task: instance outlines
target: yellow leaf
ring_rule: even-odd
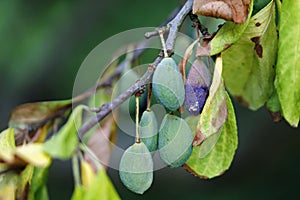
[[[14,129],[12,128],[8,128],[0,133],[0,161],[3,160],[1,161],[9,162],[13,160],[14,159],[13,150],[15,149],[14,134]]]
[[[46,137],[49,132],[50,129],[52,125],[52,123],[48,123],[43,126],[39,128],[39,130],[40,132],[36,141],[37,143],[41,143],[45,141]]]
[[[93,182],[95,175],[95,174],[92,168],[89,164],[89,163],[83,160],[82,159],[81,166],[81,171],[82,181],[82,185],[85,187],[89,187],[89,185]]]
[[[15,200],[15,192],[16,188],[14,184],[10,183],[8,184],[4,187],[0,189],[0,200]]]
[[[27,145],[21,146],[16,148],[15,155],[28,163],[29,163],[37,167],[46,167],[50,165],[51,160],[50,156],[46,154],[43,150],[43,148],[42,144],[34,143],[32,143]]]

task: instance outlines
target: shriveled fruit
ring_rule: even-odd
[[[143,194],[151,185],[153,180],[153,162],[152,157],[148,149],[144,143],[140,142],[141,143],[136,143],[129,147],[124,153],[121,159],[119,169],[119,173],[121,180],[126,187],[130,190],[134,192],[139,194]]]
[[[186,92],[185,105],[187,109],[190,113],[192,115],[199,115],[201,112],[203,108],[209,93],[209,88],[211,84],[212,79],[212,75],[210,71],[202,60],[198,59],[194,61],[189,72],[186,85]]]
[[[173,115],[167,114],[164,118],[161,125],[159,132],[159,137],[158,146],[161,159],[167,164],[171,167],[178,167],[183,165],[188,159],[192,152],[192,147],[193,135],[188,125],[183,119]]]
[[[157,150],[158,144],[158,129],[157,120],[155,115],[153,111],[147,111],[147,110],[143,112],[140,122],[140,135],[141,139],[147,147],[150,152],[155,152],[153,151]]]
[[[157,67],[154,73],[153,78],[153,90],[154,94],[158,100],[163,106],[172,111],[176,110],[183,104],[185,96],[184,84],[183,83],[182,77],[177,66],[175,62],[172,58],[164,58],[161,62]]]

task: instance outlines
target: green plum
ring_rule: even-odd
[[[168,165],[173,168],[181,166],[187,161],[192,152],[193,135],[189,127],[185,121],[181,118],[170,114],[166,114],[163,120],[160,128],[159,133],[158,147],[161,159]]]
[[[127,188],[132,191],[139,194],[143,194],[151,185],[153,181],[153,162],[151,154],[146,146],[143,142],[135,143],[126,150],[122,156],[120,163],[119,170],[120,179]]]

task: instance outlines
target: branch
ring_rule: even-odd
[[[119,77],[124,70],[125,66],[127,66],[127,65],[135,60],[142,54],[148,43],[146,42],[142,42],[137,46],[135,51],[134,51],[133,55],[130,59],[126,59],[121,62],[117,67],[115,71],[108,77],[93,87],[89,88],[88,90],[81,94],[73,98],[73,103],[76,103],[81,101],[89,97],[95,93],[98,89],[102,87],[111,86],[112,82],[118,77]]]
[[[102,87],[111,86],[111,85],[115,78],[119,77],[124,70],[125,66],[137,59],[144,51],[148,45],[148,41],[143,41],[145,42],[142,42],[137,46],[131,59],[127,59],[120,63],[112,74],[104,80],[100,82],[96,85],[95,86],[90,88],[83,93],[73,98],[73,103],[76,103],[81,101],[89,97],[95,93],[95,91]],[[180,7],[176,7],[168,17],[169,18],[158,27],[166,27],[169,22],[177,15],[180,10]],[[155,35],[158,35],[156,30],[148,34],[154,34],[149,36],[145,35],[146,38],[149,38]]]
[[[163,59],[163,55],[160,53],[153,63],[149,65],[147,72],[134,84],[130,87],[124,92],[110,102],[103,105],[99,108],[99,112],[92,118],[88,121],[82,125],[78,132],[78,136],[79,135],[81,139],[83,135],[105,117],[113,110],[127,100],[130,96],[138,91],[145,85],[150,82],[154,71],[156,67],[161,61]],[[178,30],[185,18],[192,9],[193,0],[188,0],[174,18],[167,25],[169,28],[169,32],[168,37],[166,41],[166,45],[167,49],[170,54],[173,52],[174,45],[176,38]]]

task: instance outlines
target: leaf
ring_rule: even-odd
[[[119,200],[120,198],[117,193],[109,178],[106,173],[104,169],[102,168],[103,169],[99,170],[93,181],[89,187],[87,189],[84,197],[83,200],[92,200],[96,198],[94,197],[101,197],[101,200]]]
[[[15,150],[15,157],[16,157],[27,163],[37,167],[45,167],[49,166],[51,162],[51,158],[44,152],[43,145],[41,144],[35,143],[31,143],[29,144],[17,147]]]
[[[5,163],[9,168],[9,166],[14,167],[18,166],[19,167],[29,164],[40,167],[44,167],[49,165],[51,161],[51,158],[46,154],[44,152],[41,144],[33,143],[21,146],[15,147],[14,140],[14,130],[13,128],[9,128],[1,133],[0,136],[0,162]]]
[[[202,45],[205,45],[206,52],[210,52],[208,54],[204,52],[203,55],[209,56],[210,55],[215,55],[221,52],[229,47],[239,39],[242,35],[248,25],[249,24],[253,6],[253,2],[252,0],[250,5],[248,17],[244,23],[242,24],[236,24],[232,22],[227,22],[223,25],[210,42],[207,42]],[[198,53],[198,55],[202,55],[200,54]]]
[[[203,140],[199,139],[204,137],[204,139],[219,131],[219,130],[225,122],[227,117],[226,94],[226,93],[222,77],[221,78],[222,70],[222,58],[218,56],[216,63],[212,82],[211,86],[209,90],[209,95],[207,99],[202,112],[200,116],[196,132],[196,135],[193,144],[195,146],[199,145]]]
[[[63,110],[67,108],[69,108],[72,103],[72,100],[64,100],[60,101],[55,101],[43,102],[29,103],[23,104],[17,107],[11,112],[9,120],[9,127],[11,127],[23,130],[30,130],[35,129],[46,123],[46,121],[47,121],[54,117],[54,116],[59,114],[58,112],[59,110]]]
[[[84,187],[88,188],[91,184],[93,181],[95,177],[95,174],[91,166],[87,161],[83,160],[81,162],[81,169],[82,183],[83,187]]]
[[[237,131],[236,120],[234,112],[234,109],[229,96],[226,94],[226,102],[228,109],[228,117],[225,123],[218,133],[212,135],[199,146],[193,148],[193,151],[190,157],[184,166],[185,169],[197,176],[201,178],[212,178],[220,175],[224,173],[230,166],[232,161],[238,144]]]
[[[43,168],[39,168],[35,167],[33,173],[31,181],[31,185],[29,189],[29,193],[28,198],[30,200],[34,200],[43,199],[47,200],[48,198],[47,185],[46,187],[47,181],[47,177],[49,169],[49,167]]]
[[[3,200],[15,200],[16,198],[15,199],[15,194],[16,186],[14,184],[10,183],[6,185],[2,188],[0,188],[0,199]]]
[[[48,200],[49,198],[48,194],[47,185],[45,184],[43,185],[42,185],[40,189],[37,191],[34,199],[39,200],[39,199],[44,200]]]
[[[45,136],[49,131],[49,123],[53,123],[58,117],[63,118],[69,112],[66,112],[70,107],[72,103],[72,100],[63,100],[61,101],[54,101],[44,102],[28,103],[21,105],[17,107],[11,112],[9,120],[9,127],[15,128],[15,132],[17,144],[18,144],[24,141],[25,135],[30,137],[33,141],[37,140],[40,141],[45,138]]]
[[[80,186],[76,186],[72,196],[72,200],[92,200],[96,199],[107,200],[119,200],[120,198],[117,193],[115,189],[105,171],[102,167],[98,172],[93,178],[92,182],[89,183],[87,187]]]
[[[239,101],[251,109],[256,110],[265,104],[272,94],[274,86],[273,86],[275,71],[274,73],[274,68],[276,60],[277,44],[277,37],[275,21],[275,3],[273,1],[251,18],[248,26],[239,40],[224,52],[222,54],[224,65],[223,76],[227,87],[230,93]]]
[[[12,128],[8,128],[0,133],[0,162],[3,160],[13,160],[13,151],[15,148],[14,133],[14,129]]]
[[[282,112],[284,117],[291,126],[297,127],[299,122],[300,116],[300,49],[300,25],[300,16],[299,12],[300,6],[300,1],[283,1],[282,3],[281,14],[279,24],[279,33],[278,54],[278,58],[276,68],[276,76],[275,85],[278,95],[280,103],[282,108]]]
[[[236,1],[228,0],[194,0],[193,7],[193,14],[203,15],[206,16],[220,18],[238,23],[244,23],[247,17],[249,8],[249,3],[250,5],[251,0],[234,0]]]
[[[58,133],[51,138],[50,140],[45,143],[44,144],[44,149],[51,157],[55,158],[66,159],[70,158],[76,149],[78,145],[78,140],[77,129],[81,126],[82,120],[82,112],[83,106],[79,105],[73,111],[67,123],[60,129]]]
[[[16,199],[15,194],[16,196],[15,192],[17,188],[18,180],[18,175],[15,173],[11,171],[8,171],[8,172],[0,174],[0,199],[16,200],[14,199]]]
[[[34,167],[31,165],[27,165],[26,167],[21,173],[18,178],[20,180],[18,180],[16,193],[17,199],[27,199],[31,181],[33,173]]]
[[[85,152],[84,157],[89,163],[92,167],[95,173],[97,172],[99,167],[98,167],[96,163],[103,164],[101,165],[105,167],[109,166],[110,157],[112,152],[112,148],[111,135],[114,135],[116,130],[115,125],[116,127],[113,116],[111,115],[104,123],[101,127],[97,128],[88,140],[87,144],[86,144],[88,147],[96,157],[91,156],[89,152]]]
[[[274,91],[274,92],[270,98],[267,102],[266,107],[267,105],[267,108],[270,112],[272,116],[274,122],[279,122],[282,118],[281,112],[282,112],[281,106],[279,101],[278,96],[275,90]]]
[[[83,198],[85,193],[85,189],[81,186],[76,186],[74,191],[72,195],[72,198],[70,199],[75,200],[83,200]]]

